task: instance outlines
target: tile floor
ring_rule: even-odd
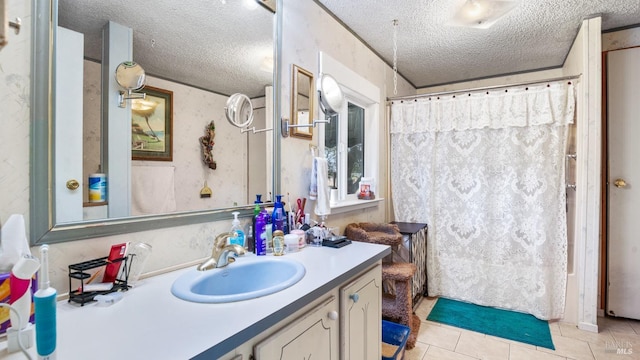
[[[556,351],[551,350],[487,335],[429,321],[425,320],[437,300],[433,298],[424,298],[416,309],[416,313],[422,321],[415,348],[405,352],[404,360],[471,360],[475,359],[490,360],[634,360],[640,360],[640,321],[611,318],[598,318],[599,333],[592,333],[580,330],[575,326],[559,322],[550,323],[550,329]],[[618,348],[628,353],[624,354],[616,354]]]

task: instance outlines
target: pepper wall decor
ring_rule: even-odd
[[[215,170],[217,166],[216,161],[213,160],[212,149],[215,143],[214,141],[215,135],[215,125],[213,119],[205,128],[205,135],[200,138],[200,142],[202,149],[202,153],[203,161],[210,169]]]

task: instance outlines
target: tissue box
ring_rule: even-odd
[[[0,273],[0,302],[9,303],[11,298],[9,281],[10,283],[10,273]],[[0,307],[0,334],[4,334],[10,325],[10,310],[4,307]],[[31,289],[32,293],[31,297],[32,299],[32,303],[29,321],[34,324],[34,317],[33,294],[37,289],[37,273],[32,278]]]

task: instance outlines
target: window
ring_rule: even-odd
[[[351,99],[347,98],[347,106],[338,114],[332,117],[330,124],[325,125],[325,151],[329,164],[329,185],[333,188],[338,189],[339,198],[343,199],[351,197],[359,191],[359,182],[365,174],[365,129],[366,109]]]
[[[341,208],[345,210],[362,204],[355,205],[361,178],[366,177],[379,181],[378,165],[379,149],[378,145],[379,137],[378,133],[380,112],[380,90],[368,80],[336,61],[326,54],[320,53],[320,71],[330,74],[336,78],[346,97],[342,107],[337,114],[327,118],[331,122],[322,126],[319,132],[319,145],[328,161],[328,185],[338,190],[338,204],[332,204],[332,208]]]

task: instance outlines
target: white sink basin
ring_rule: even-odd
[[[178,298],[189,301],[203,303],[224,303],[251,299],[275,293],[293,285],[304,277],[306,270],[300,262],[282,257],[249,256],[247,257],[240,257],[234,262],[225,267],[206,271],[199,271],[194,268],[177,278],[172,286],[171,291]]]

